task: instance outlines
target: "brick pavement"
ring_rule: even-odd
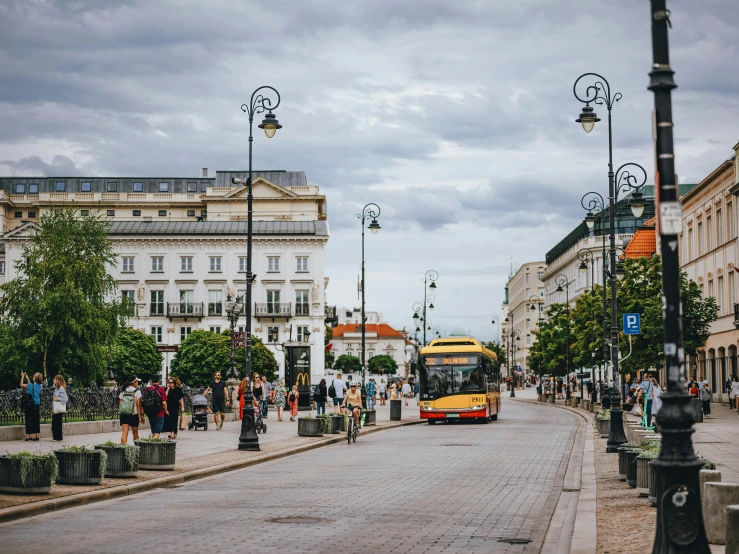
[[[582,422],[568,412],[505,401],[500,421],[491,424],[419,425],[360,437],[356,445],[339,444],[184,485],[2,525],[4,553],[28,552],[28,533],[34,534],[33,546],[36,551],[75,552],[127,552],[150,549],[152,536],[168,550],[184,553],[228,549],[266,553],[287,550],[294,552],[471,552],[539,552],[561,488],[573,440]],[[520,538],[534,541],[527,546],[497,542],[502,538]],[[317,520],[289,519],[274,523],[274,518],[321,518]],[[94,509],[95,527],[88,525]],[[60,535],[74,540],[58,541]],[[45,532],[35,533],[40,525]]]

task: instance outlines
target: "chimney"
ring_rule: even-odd
[[[202,176],[203,178],[207,178],[208,176],[208,168],[206,167],[207,168],[202,168]]]

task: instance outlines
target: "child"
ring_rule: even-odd
[[[294,421],[294,419],[298,414],[298,402],[299,394],[297,389],[297,385],[293,385],[288,397],[288,402],[291,416],[290,421]]]

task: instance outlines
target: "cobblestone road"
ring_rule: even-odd
[[[124,553],[147,551],[188,553],[203,552],[322,552],[371,553],[539,552],[558,497],[578,424],[584,424],[576,415],[523,403],[505,402],[499,421],[486,425],[417,425],[361,437],[355,445],[340,444],[172,488],[68,510],[0,526],[0,538],[3,553]],[[502,539],[531,539],[528,545],[498,542]]]

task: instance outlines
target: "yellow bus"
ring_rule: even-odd
[[[434,424],[438,421],[451,421],[465,419],[471,419],[485,423],[496,420],[500,411],[500,391],[499,382],[500,376],[496,354],[486,348],[478,340],[468,337],[437,338],[420,351],[419,369],[420,375],[420,393],[419,406],[421,419],[427,419],[429,424]]]

